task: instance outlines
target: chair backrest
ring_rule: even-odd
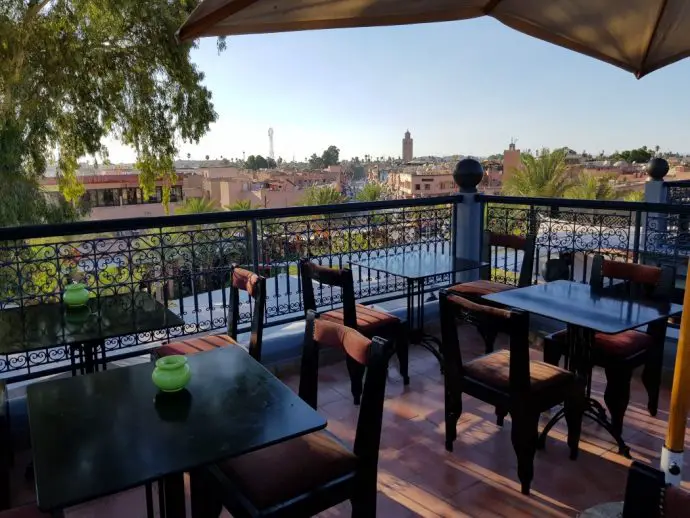
[[[664,473],[650,466],[634,461],[629,469],[622,518],[682,518],[688,516],[688,509],[690,509],[690,493],[682,489],[666,484]]]
[[[445,382],[447,389],[456,394],[460,391],[464,370],[458,332],[458,323],[474,325],[481,334],[483,329],[500,329],[508,334],[510,339],[509,389],[511,393],[518,394],[530,390],[529,327],[529,314],[519,310],[510,310],[476,303],[446,290],[440,290],[440,301],[441,331],[442,334],[441,350],[444,360]]]
[[[519,252],[522,252],[522,262],[518,279],[517,287],[523,287],[531,285],[533,276],[534,267],[535,237],[531,236],[524,237],[506,234],[501,234],[485,231],[483,240],[482,261],[489,263],[490,267],[483,269],[482,275],[486,280],[490,280],[492,269],[501,269],[506,271],[506,273],[511,272],[519,260]],[[499,248],[504,248],[502,261],[497,257],[492,258],[493,251]]]
[[[356,330],[356,311],[355,306],[354,283],[351,269],[336,269],[325,266],[315,264],[307,258],[300,259],[300,270],[303,304],[305,312],[305,317],[308,310],[316,311],[316,302],[314,290],[314,281],[326,285],[340,288],[343,311],[344,322],[346,326]]]
[[[228,335],[235,339],[237,338],[240,315],[240,302],[239,292],[244,290],[253,300],[253,307],[251,325],[251,332],[249,344],[249,354],[258,361],[261,361],[261,354],[266,301],[266,278],[233,264],[230,273],[230,297],[228,315]]]
[[[299,396],[313,408],[317,410],[319,351],[321,347],[339,348],[344,351],[348,359],[366,366],[365,376],[354,445],[354,453],[358,456],[363,476],[373,477],[375,482],[382,423],[382,418],[388,363],[392,353],[388,341],[377,337],[370,340],[355,330],[325,319],[319,319],[315,311],[309,310],[306,316],[305,336],[300,371]]]
[[[610,292],[627,296],[663,300],[670,300],[674,282],[675,272],[673,268],[667,266],[659,267],[618,261],[606,260],[602,255],[598,254],[593,257],[590,284],[595,289],[606,290]]]

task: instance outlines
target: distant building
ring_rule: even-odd
[[[413,151],[413,140],[409,131],[409,130],[405,132],[405,136],[402,141],[403,149],[402,155],[404,164],[405,163],[412,161],[414,156]]]
[[[506,180],[510,177],[515,170],[521,167],[521,158],[520,150],[516,148],[515,143],[511,142],[508,149],[504,151],[503,162],[503,174],[502,183],[505,184]]]

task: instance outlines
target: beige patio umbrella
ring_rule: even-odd
[[[683,0],[202,0],[178,32],[180,40],[185,41],[204,36],[235,35],[355,27],[398,25],[458,20],[489,16],[521,32],[609,63],[635,74],[638,78],[690,55],[690,1]]]

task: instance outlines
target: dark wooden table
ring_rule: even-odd
[[[608,431],[617,442],[620,452],[629,457],[629,450],[621,436],[613,431],[603,408],[599,402],[590,397],[591,387],[591,367],[588,360],[595,333],[615,334],[638,328],[651,323],[680,313],[683,309],[681,305],[661,302],[635,300],[613,295],[605,290],[598,291],[585,284],[568,281],[555,281],[549,283],[514,289],[484,296],[489,301],[522,310],[566,323],[569,354],[568,368],[579,375],[584,381],[586,387],[588,404],[585,415],[596,421]],[[563,417],[563,411],[559,411],[543,431],[541,441],[556,422]]]
[[[93,372],[99,364],[106,365],[105,341],[109,338],[147,333],[183,326],[185,322],[146,292],[136,292],[88,299],[87,307],[69,309],[60,303],[39,304],[0,311],[0,354],[8,355],[58,347],[70,347],[71,370],[76,374],[77,362],[74,352],[79,353],[79,363],[88,372]],[[68,353],[62,353],[62,359],[68,360]],[[61,355],[51,354],[54,361]]]
[[[474,260],[454,257],[451,251],[421,250],[377,257],[373,256],[350,262],[351,267],[362,269],[372,270],[386,276],[401,278],[405,280],[407,307],[407,322],[410,329],[410,337],[412,342],[420,344],[434,354],[442,366],[442,361],[438,342],[436,338],[424,332],[424,295],[430,288],[447,286],[455,283],[454,274],[480,269],[488,266],[488,263]]]
[[[189,356],[192,378],[186,390],[175,394],[160,394],[150,379],[154,364],[144,364],[31,385],[27,392],[28,407],[38,506],[45,511],[54,511],[163,479],[167,518],[184,516],[183,472],[246,453],[325,428],[326,421],[286,386],[240,348],[228,348]]]

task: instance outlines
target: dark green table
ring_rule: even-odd
[[[183,326],[185,322],[146,292],[136,292],[89,299],[87,307],[72,310],[59,303],[40,304],[18,308],[5,309],[0,312],[0,354],[8,355],[22,353],[48,350],[45,354],[48,359],[52,348],[69,346],[72,373],[76,374],[77,363],[75,355],[79,355],[80,363],[88,373],[94,371],[99,364],[98,355],[101,354],[101,363],[105,366],[105,341],[110,338],[148,333]]]
[[[192,378],[186,390],[161,399],[151,380],[152,363],[33,384],[27,390],[28,408],[38,504],[44,511],[55,511],[97,498],[163,479],[167,518],[184,516],[184,493],[180,477],[183,472],[256,450],[325,428],[327,421],[242,349],[232,347],[189,356]]]

